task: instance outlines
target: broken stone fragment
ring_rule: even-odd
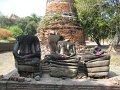
[[[25,78],[26,83],[27,82],[31,82],[32,79],[30,78]]]
[[[25,77],[13,76],[12,76],[8,79],[12,81],[24,82],[25,81]]]
[[[34,79],[37,81],[40,81],[40,76],[36,76]]]

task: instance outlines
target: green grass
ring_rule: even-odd
[[[12,37],[10,37],[6,40],[10,41],[14,41],[16,39]]]
[[[0,40],[0,42],[10,42],[7,40]]]
[[[111,65],[115,65],[120,66],[120,57],[111,57],[110,64]]]
[[[15,38],[10,37],[6,39],[0,39],[0,42],[8,42],[15,41]]]

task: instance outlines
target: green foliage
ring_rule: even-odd
[[[23,30],[22,35],[24,33],[35,34],[37,32],[37,28],[39,24],[39,22],[41,19],[41,17],[40,17],[35,14],[33,14],[29,16],[23,18],[11,19],[1,14],[0,15],[0,26],[1,28],[5,28],[9,29],[10,28],[11,30],[11,26],[13,28],[14,27],[13,33],[14,32],[17,32],[18,27],[19,28],[18,32],[20,29],[20,33],[22,29],[22,32]],[[19,34],[15,33],[14,33],[14,37],[18,36]],[[16,30],[15,28],[14,25],[15,26],[17,26]],[[20,34],[21,35],[21,32]]]
[[[101,38],[101,35],[105,29],[102,28],[106,26],[104,20],[101,16],[101,7],[100,3],[101,5],[101,0],[93,0],[95,1],[91,0],[75,0],[75,6],[77,10],[79,21],[80,19],[81,24],[85,31],[86,35],[92,37],[94,40],[97,39]],[[103,23],[104,21],[104,25]]]
[[[88,36],[89,36],[93,38],[93,39],[97,38],[100,39],[110,37],[110,35],[115,35],[116,30],[119,29],[120,29],[120,10],[118,9],[120,6],[120,0],[74,0],[74,6],[75,6],[77,10],[78,17],[79,21],[80,19],[81,25],[84,29],[87,37]],[[119,28],[116,28],[117,27]]]
[[[23,31],[24,33],[31,34],[35,34],[37,32],[37,28],[39,24],[39,22],[41,19],[41,17],[39,17],[34,14],[30,15],[32,16],[28,16],[23,18],[17,19],[16,24],[17,22],[16,26],[17,24],[19,28],[20,27]]]
[[[33,13],[30,17],[31,17],[31,21],[33,21],[38,24],[39,20],[40,22],[42,17],[40,17]]]
[[[8,37],[7,40],[11,42],[16,40],[16,39],[12,37]]]
[[[13,37],[16,38],[18,36],[22,35],[23,33],[22,29],[17,26],[11,26],[9,29],[10,33],[11,32]]]
[[[52,17],[53,19],[57,19],[61,17],[61,13],[55,13]]]
[[[0,42],[4,43],[2,42],[7,43],[10,41],[6,39],[3,39],[1,40],[0,41]]]
[[[3,28],[7,25],[5,25],[6,17],[4,16],[0,16],[0,28]]]
[[[32,34],[34,34],[32,35],[36,34],[37,30],[36,32],[37,27],[37,23],[36,25],[35,21],[32,21],[28,22],[25,28],[25,32],[24,33],[28,34],[26,33]]]
[[[36,29],[40,30],[41,28],[45,28],[48,24],[51,19],[50,17],[46,16],[44,17],[43,17],[39,23],[39,27]]]
[[[120,0],[104,0],[107,2],[104,3],[104,7],[105,15],[107,16],[107,20],[110,22],[108,22],[109,28],[109,33],[108,37],[110,38],[114,38],[114,36],[116,32],[116,31],[120,31]]]
[[[0,18],[0,28],[8,28],[13,25],[15,24],[15,20],[8,18],[5,16],[1,15]]]
[[[16,20],[16,25],[23,30],[24,33],[25,29],[25,28],[27,24],[27,22],[24,18],[20,18]]]

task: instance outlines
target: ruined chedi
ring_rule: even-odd
[[[76,8],[75,10],[73,3],[73,0],[47,0],[46,7],[46,14],[42,20],[41,21],[38,29],[39,33],[38,33],[40,38],[42,42],[42,43],[46,43],[49,31],[54,30],[55,32],[59,32],[61,35],[65,37],[65,39],[69,39],[74,43],[77,45],[84,45],[85,43],[84,31],[80,26],[79,22],[78,22],[76,13],[75,12]]]

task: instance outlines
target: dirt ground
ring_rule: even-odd
[[[14,58],[12,54],[12,52],[7,52],[3,53],[0,53],[0,75],[4,74],[2,75],[4,75],[15,69]]]

